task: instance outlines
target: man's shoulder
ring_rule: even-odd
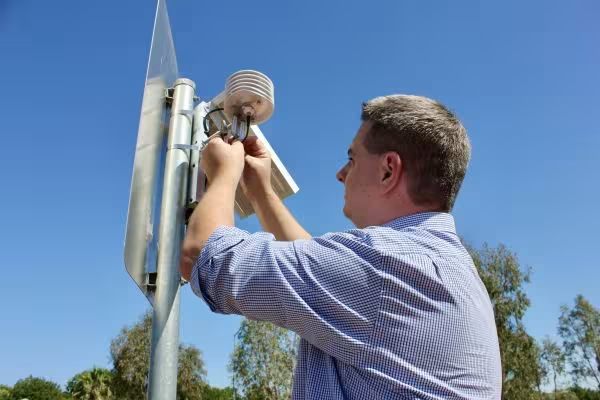
[[[353,228],[341,231],[326,233],[312,239],[318,242],[337,242],[343,245],[356,246],[367,246],[379,251],[397,254],[421,254],[434,256],[443,255],[462,255],[466,252],[455,230],[454,218],[449,213],[429,212],[399,217],[381,225],[372,225],[362,228]]]
[[[453,219],[450,224],[445,216],[443,220],[431,221],[424,223],[405,225],[407,224],[390,223],[377,226],[371,226],[360,230],[362,235],[366,238],[372,246],[382,251],[392,253],[399,255],[404,254],[419,254],[429,256],[433,258],[442,257],[450,257],[454,258],[458,256],[462,259],[467,252],[454,229]]]
[[[393,253],[398,255],[416,253],[423,253],[427,251],[427,246],[424,242],[423,238],[419,239],[420,232],[408,228],[400,230],[385,226],[370,226],[363,228],[354,228],[343,231],[329,232],[317,237],[312,238],[317,244],[328,245],[332,245],[337,244],[354,249],[356,251],[374,251],[380,253]]]

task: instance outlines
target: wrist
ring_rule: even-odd
[[[214,179],[209,180],[209,187],[217,187],[235,193],[241,177],[236,177],[235,174],[227,173],[222,173],[212,178]]]
[[[258,190],[254,191],[251,196],[247,196],[252,205],[255,209],[259,207],[263,204],[265,204],[279,199],[277,195],[272,188],[273,187],[265,187]]]

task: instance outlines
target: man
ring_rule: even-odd
[[[303,229],[271,190],[269,154],[259,141],[226,143],[219,139],[212,140],[202,154],[202,166],[211,184],[191,218],[183,248],[181,274],[214,312],[240,314],[255,320],[269,321],[294,331],[301,336],[293,390],[293,399],[499,399],[501,390],[501,365],[492,305],[472,261],[457,236],[451,211],[470,160],[470,146],[466,131],[457,118],[441,104],[423,97],[395,95],[376,98],[363,106],[361,126],[348,151],[349,161],[336,175],[345,186],[345,215],[356,225],[356,229],[313,237]],[[250,234],[234,227],[234,195],[239,182],[250,199],[266,232]]]

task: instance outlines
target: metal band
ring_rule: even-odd
[[[199,151],[201,152],[208,143],[209,141],[215,137],[219,136],[223,137],[224,135],[222,132],[218,131],[212,135],[204,141],[200,145],[178,144],[174,144],[168,147],[167,150],[176,149],[184,150]]]
[[[203,148],[203,146],[196,145],[182,144],[173,144],[173,145],[167,148],[167,150],[176,149],[184,150],[201,151]]]

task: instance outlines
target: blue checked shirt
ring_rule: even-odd
[[[293,391],[293,399],[501,399],[501,364],[493,311],[488,294],[469,255],[456,235],[453,216],[445,213],[423,213],[396,219],[384,225],[327,234],[307,240],[289,242],[275,241],[271,234],[263,233],[250,234],[237,228],[219,227],[210,236],[194,268],[191,283],[193,291],[205,301],[213,312],[243,315],[254,320],[270,321],[301,335]]]

